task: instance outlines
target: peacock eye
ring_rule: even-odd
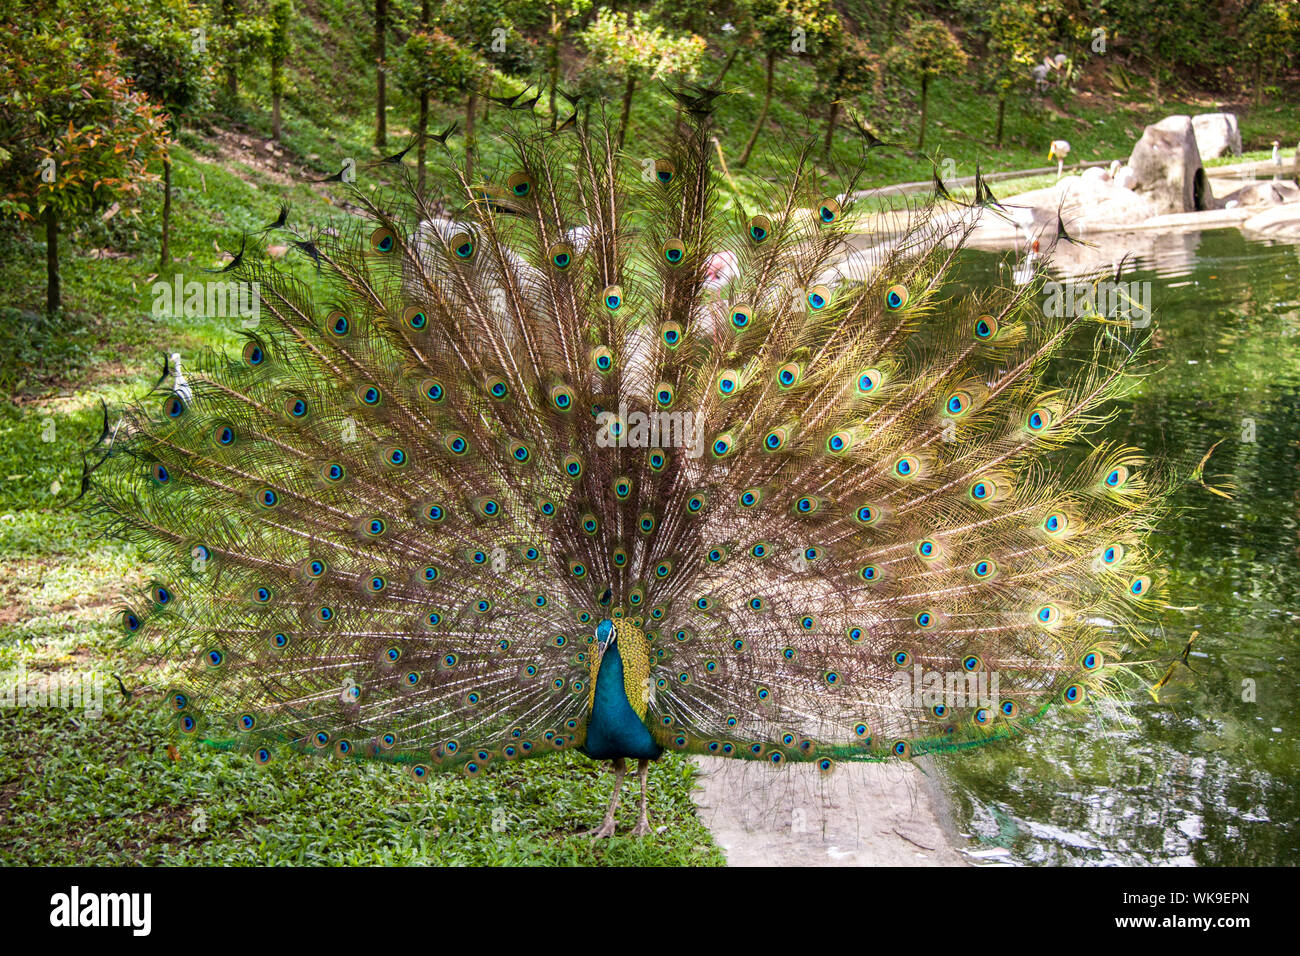
[[[520,171],[513,174],[507,179],[507,187],[514,197],[523,198],[529,195],[533,186],[533,180],[531,176],[525,172]]]
[[[548,248],[547,255],[549,263],[556,269],[562,271],[567,270],[572,264],[574,260],[574,250],[568,243],[559,243]]]
[[[475,244],[472,236],[467,232],[458,232],[451,237],[447,244],[452,253],[453,259],[461,261],[468,261],[474,256]]]
[[[819,311],[825,308],[830,303],[831,295],[829,288],[823,285],[818,285],[808,290],[807,295],[807,301],[810,309],[814,311]]]
[[[672,238],[663,243],[660,248],[660,252],[664,260],[670,265],[676,266],[682,263],[685,259],[686,249],[684,242],[678,238]]]

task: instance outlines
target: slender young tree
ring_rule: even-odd
[[[279,143],[282,133],[281,112],[284,89],[284,63],[290,51],[290,40],[295,12],[292,0],[271,0],[269,15],[270,29],[267,46],[272,98],[272,139]]]
[[[126,205],[138,199],[143,184],[158,180],[147,168],[164,155],[167,132],[161,109],[124,77],[120,56],[91,10],[38,2],[0,13],[0,89],[5,91],[0,116],[0,140],[9,159],[0,164],[0,215],[41,224],[46,238],[47,317],[53,318],[63,306],[59,245],[61,232],[115,201]]]
[[[1049,45],[1048,26],[1041,11],[1044,4],[1030,0],[984,0],[982,7],[984,18],[981,26],[987,41],[988,55],[985,61],[985,79],[997,98],[997,114],[994,145],[1000,149],[1003,143],[1006,107],[1009,98],[1033,82],[1032,69]]]
[[[420,99],[422,104],[416,130],[419,146],[417,153],[417,186],[422,192],[425,185],[425,138],[427,134],[429,98],[435,96],[447,102],[464,95],[468,103],[466,120],[470,121],[474,112],[474,86],[485,65],[437,27],[412,33],[401,49],[396,61],[395,77],[402,87]],[[472,170],[472,166],[467,166],[467,176]]]
[[[206,18],[203,10],[181,0],[147,0],[136,7],[133,28],[122,37],[119,48],[134,88],[143,92],[164,111],[169,137],[168,147],[162,158],[164,200],[162,213],[159,270],[164,269],[170,260],[169,249],[171,228],[172,180],[171,142],[184,116],[207,107],[212,77],[206,47]]]
[[[600,71],[617,79],[622,85],[619,130],[616,144],[621,149],[630,120],[633,101],[638,86],[643,82],[670,75],[693,73],[704,52],[706,42],[698,36],[672,34],[659,25],[652,25],[647,11],[630,11],[625,14],[602,7],[593,21],[579,37],[580,42],[588,49],[594,64],[600,64]]]
[[[376,123],[375,146],[382,148],[387,144],[386,111],[386,37],[388,25],[388,0],[375,0],[373,52],[376,66]]]
[[[875,74],[869,46],[859,38],[843,30],[831,31],[814,61],[814,66],[818,79],[816,97],[826,104],[827,121],[822,146],[822,161],[829,161],[834,134],[845,104],[864,90]]]
[[[903,36],[901,44],[890,49],[886,56],[886,62],[895,69],[914,77],[920,84],[920,113],[917,149],[923,149],[928,117],[928,97],[930,85],[934,78],[959,74],[967,66],[968,58],[949,28],[937,19],[920,19],[912,22]]]
[[[789,55],[798,56],[815,52],[816,45],[833,29],[838,29],[838,17],[828,0],[748,0],[754,23],[757,46],[764,54],[765,78],[763,99],[756,122],[737,163],[742,168],[747,164],[766,124],[774,91],[776,60]]]

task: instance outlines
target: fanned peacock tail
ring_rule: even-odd
[[[673,135],[654,164],[617,156],[605,130],[516,137],[514,166],[487,184],[458,180],[464,207],[449,221],[414,192],[383,202],[357,192],[369,220],[352,235],[317,240],[312,256],[331,292],[315,298],[282,268],[245,266],[241,278],[261,284],[262,320],[236,359],[211,354],[186,371],[185,387],[128,410],[93,484],[118,534],[145,545],[160,577],[121,618],[133,640],[185,664],[169,702],[184,735],[252,750],[263,763],[282,747],[408,762],[418,777],[439,766],[475,774],[487,765],[582,746],[594,679],[594,627],[611,617],[647,648],[646,666],[628,669],[629,696],[665,749],[769,760],[871,760],[956,749],[1016,734],[1053,704],[1075,704],[1110,691],[1158,593],[1144,542],[1166,492],[1136,451],[1102,437],[1111,402],[1133,381],[1137,350],[1086,317],[1044,317],[1037,283],[954,299],[944,284],[966,226],[916,208],[888,244],[855,253],[851,182],[822,185],[803,152],[755,209],[720,205],[702,121]]]

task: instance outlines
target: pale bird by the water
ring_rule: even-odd
[[[1063,174],[1063,169],[1064,163],[1071,151],[1071,147],[1068,141],[1058,139],[1051,142],[1048,156],[1049,160],[1055,158],[1058,162],[1058,180]]]

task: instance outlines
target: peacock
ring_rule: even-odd
[[[469,180],[447,153],[450,207],[410,188],[353,191],[354,227],[297,241],[298,267],[250,253],[231,274],[259,289],[260,318],[234,353],[202,355],[121,414],[87,483],[111,533],[140,544],[155,577],[119,611],[124,639],[168,662],[167,708],[181,737],[246,752],[259,765],[299,753],[401,764],[418,780],[441,771],[477,777],[505,764],[572,750],[613,764],[615,791],[595,837],[610,837],[629,760],[641,781],[637,836],[648,833],[648,765],[668,752],[781,764],[905,760],[1017,737],[1050,710],[1121,695],[1161,594],[1148,537],[1168,497],[1160,466],[1106,433],[1117,399],[1139,378],[1143,352],[1125,328],[1089,315],[1044,315],[1042,281],[964,294],[949,280],[972,214],[949,202],[917,203],[869,247],[855,190],[865,170],[830,183],[816,167],[814,146],[793,140],[779,151],[782,175],[725,194],[714,163],[709,103],[679,112],[655,144],[621,153],[603,120],[506,133],[503,167]]]

